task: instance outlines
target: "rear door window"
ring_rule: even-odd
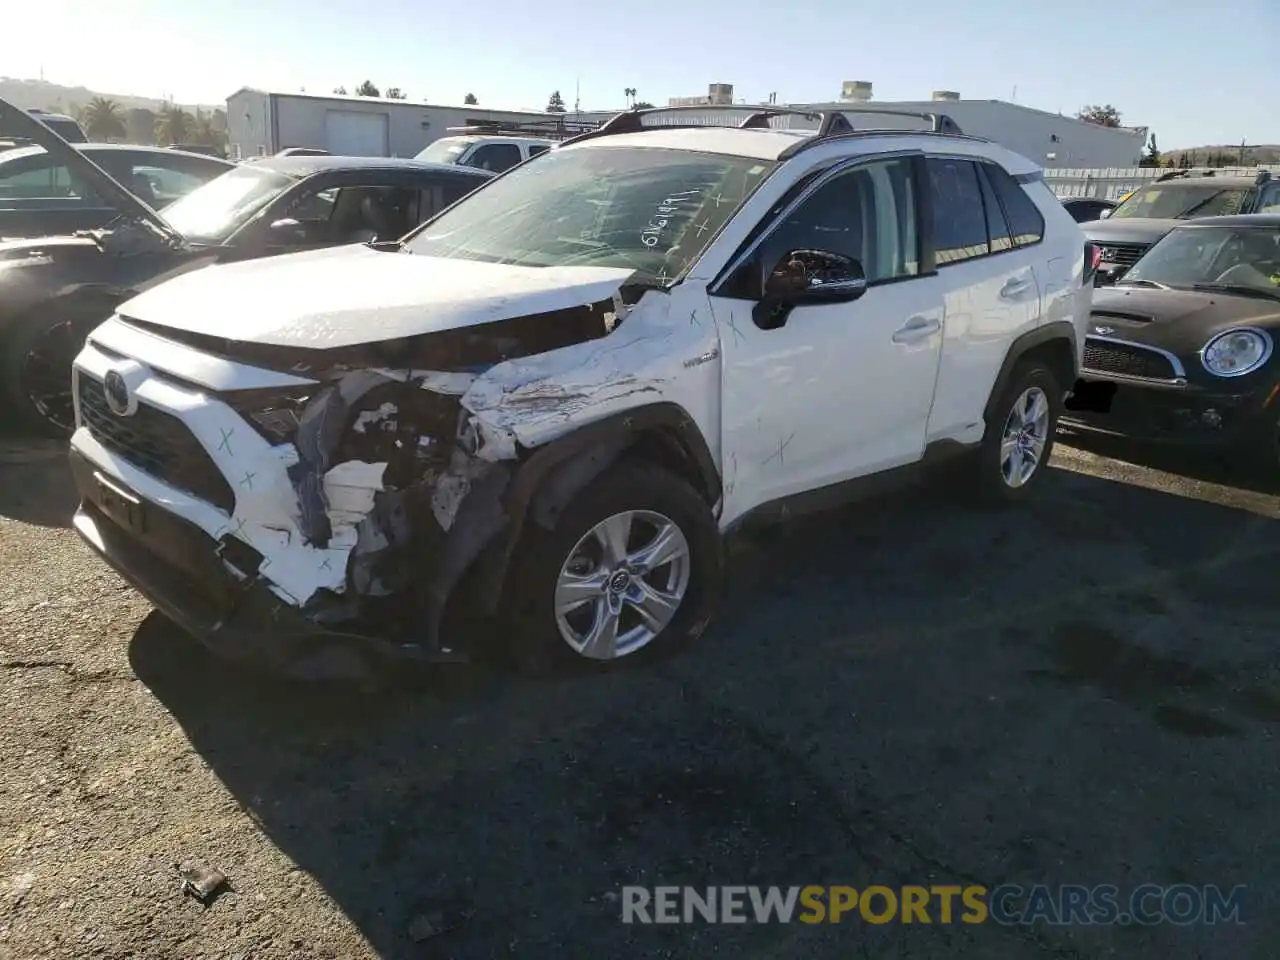
[[[928,158],[926,162],[932,197],[936,265],[940,267],[988,255],[990,251],[987,215],[977,168],[972,161],[946,158]]]
[[[512,143],[490,143],[481,145],[474,150],[465,161],[467,165],[499,173],[504,171],[522,162],[522,157],[519,145]]]
[[[0,166],[0,206],[13,206],[8,201],[56,201],[60,207],[70,202],[74,205],[100,205],[98,198],[78,174],[73,174],[67,166],[58,163],[46,154],[41,153],[35,156],[17,159]]]
[[[987,229],[991,252],[996,254],[1013,248],[1013,242],[1004,210],[991,185],[989,177],[985,174],[979,177],[986,217]],[[990,166],[982,163],[979,167],[980,171],[989,172]]]

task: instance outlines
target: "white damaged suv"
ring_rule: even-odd
[[[854,130],[843,114],[812,116],[817,130],[779,129],[787,110],[760,111],[731,126],[707,125],[704,107],[693,126],[676,110],[630,112],[496,178],[396,243],[338,248],[202,269],[164,283],[127,302],[90,336],[74,365],[77,424],[70,457],[82,500],[74,526],[86,541],[170,617],[215,649],[306,676],[361,670],[378,654],[450,660],[473,653],[476,637],[452,635],[451,599],[466,597],[497,619],[513,653],[528,662],[600,664],[676,646],[705,628],[715,604],[723,534],[752,518],[778,519],[922,476],[924,468],[947,460],[991,499],[1014,502],[1041,482],[1063,398],[1076,380],[1091,302],[1093,255],[1031,161],[928,115],[929,131]]]

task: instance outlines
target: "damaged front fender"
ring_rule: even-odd
[[[698,301],[678,287],[670,291],[648,290],[632,304],[622,297],[555,315],[525,317],[492,326],[505,347],[476,339],[479,327],[466,330],[465,350],[453,331],[423,341],[415,351],[368,351],[391,363],[333,374],[329,382],[302,403],[291,440],[259,451],[273,459],[290,492],[290,506],[269,517],[264,509],[232,518],[231,532],[283,567],[263,567],[260,576],[278,585],[317,623],[331,625],[373,621],[375,633],[394,629],[402,638],[442,652],[441,625],[451,594],[480,557],[481,598],[491,612],[500,604],[512,557],[529,517],[548,528],[573,497],[627,450],[639,446],[682,473],[713,505],[721,498],[714,425],[718,420],[719,364],[718,337],[708,309],[700,321]],[[441,359],[451,360],[452,371],[431,366]],[[275,575],[282,569],[289,574],[287,588]]]

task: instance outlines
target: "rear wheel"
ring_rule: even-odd
[[[1053,449],[1055,433],[1062,406],[1062,391],[1049,367],[1030,359],[1019,364],[996,404],[975,463],[977,489],[983,500],[996,504],[1010,504],[1025,500],[1040,485]]]
[[[576,497],[560,517],[553,531],[533,530],[519,556],[513,580],[517,591],[514,653],[518,662],[539,672],[564,668],[601,669],[622,662],[637,662],[668,654],[702,632],[709,621],[718,595],[720,560],[718,529],[707,505],[683,480],[647,462],[630,460],[618,464]]]

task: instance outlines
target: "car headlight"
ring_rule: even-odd
[[[234,409],[271,443],[282,443],[292,440],[303,409],[310,395],[322,388],[318,385],[309,385],[303,388],[285,389],[272,388],[241,390],[223,394],[220,398]]]
[[[1218,334],[1207,342],[1201,352],[1201,361],[1207,371],[1219,377],[1230,377],[1243,376],[1256,370],[1268,360],[1272,352],[1273,342],[1269,334],[1261,330],[1249,328],[1240,328]]]

